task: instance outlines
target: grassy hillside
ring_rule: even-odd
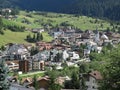
[[[9,30],[6,30],[4,35],[0,35],[0,45],[3,45],[7,43],[25,43],[27,42],[23,39],[25,39],[27,34],[31,32],[13,32]]]
[[[93,18],[85,16],[79,16],[67,14],[62,14],[52,13],[38,12],[40,13],[36,12],[38,13],[34,12],[31,12],[27,13],[23,11],[22,10],[18,16],[17,14],[17,18],[9,21],[10,20],[5,20],[4,18],[3,22],[4,20],[4,24],[13,25],[23,26],[27,28],[40,28],[46,26],[44,25],[49,25],[51,27],[61,26],[62,23],[64,23],[70,26],[72,26],[79,29],[84,30],[96,30],[97,27],[98,29],[99,30],[106,30],[108,28],[112,29],[112,28],[117,26],[117,28],[114,28],[117,30],[120,26],[119,22],[118,24],[115,24],[115,23],[104,20]]]
[[[32,28],[38,27],[42,27],[47,24],[48,24],[53,27],[59,26],[62,23],[67,23],[67,24],[79,29],[84,30],[96,30],[97,27],[99,31],[100,30],[105,30],[109,27],[111,29],[116,26],[119,27],[120,27],[120,25],[115,24],[111,25],[112,24],[108,21],[103,20],[89,17],[85,16],[78,16],[66,14],[49,13],[45,13],[41,12],[36,14],[37,13],[26,13],[22,11],[21,11],[19,16],[18,17],[15,21],[15,22],[19,23],[17,22],[21,23],[23,19],[27,19],[30,23],[29,25],[27,24],[23,24]]]
[[[21,44],[26,43],[27,45],[28,41],[27,43],[25,39],[28,34],[31,34],[31,36],[34,34],[29,31],[21,32],[13,32],[9,30],[6,30],[4,35],[0,35],[0,46],[3,45],[7,44],[8,43],[20,43]],[[44,41],[48,41],[48,42],[52,40],[52,39],[46,32],[42,33],[44,38],[43,42]]]

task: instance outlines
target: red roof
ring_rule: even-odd
[[[102,74],[98,71],[93,71],[88,74],[98,80],[102,80],[104,78],[100,75]]]

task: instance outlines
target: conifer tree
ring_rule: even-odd
[[[33,38],[34,43],[36,40],[36,35],[34,33]]]
[[[33,78],[33,87],[36,89],[34,90],[38,90],[38,85],[37,78],[36,74]]]
[[[42,40],[41,39],[40,33],[37,33],[37,35],[36,40],[38,41]]]
[[[3,29],[3,25],[2,18],[0,18],[0,34],[4,34]]]
[[[43,39],[43,35],[41,33],[40,37],[42,41]]]
[[[4,62],[4,60],[0,59],[0,90],[9,90],[9,84],[7,79],[8,73],[8,69]]]

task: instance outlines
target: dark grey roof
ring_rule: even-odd
[[[10,86],[10,90],[36,90],[33,88],[27,88],[18,84],[13,84]]]

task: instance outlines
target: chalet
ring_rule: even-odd
[[[65,81],[70,81],[71,79],[71,78],[67,76],[63,77],[59,76],[60,77],[56,78],[55,83],[56,83],[62,86],[64,85]]]
[[[37,81],[39,90],[48,90],[49,83],[49,79],[51,79],[47,76],[43,77],[41,77],[37,78]],[[33,78],[32,78],[26,77],[28,78],[23,78],[21,83],[25,86],[23,87],[29,87],[27,88],[33,87],[33,82],[34,84]]]
[[[45,62],[43,61],[34,60],[32,63],[32,70],[44,70],[45,64]]]
[[[1,12],[6,13],[11,13],[13,11],[11,9],[7,8],[1,10],[3,11]]]
[[[17,44],[9,44],[6,48],[5,52],[4,50],[5,55],[5,59],[8,60],[19,60],[28,59],[26,58],[30,56],[30,55],[29,51],[23,46],[25,45]]]
[[[22,78],[21,83],[22,85],[26,87],[30,85],[31,83],[32,85],[33,79],[30,77],[26,77],[28,78]]]
[[[89,73],[88,76],[88,80],[86,82],[87,90],[98,90],[100,80],[102,80],[103,79],[100,72],[96,71],[93,71]]]
[[[50,55],[50,51],[45,50],[43,51],[42,51],[37,54],[33,56],[32,57],[33,60],[38,60],[39,61],[43,60],[44,61],[48,60]]]
[[[29,61],[27,60],[20,60],[19,63],[19,71],[23,71],[21,72],[26,73],[29,71]]]
[[[17,60],[13,60],[15,61],[6,61],[7,67],[8,65],[9,70],[18,70],[19,68],[19,61]]]
[[[50,78],[47,76],[43,77],[41,77],[37,79],[38,85],[38,86],[40,89],[41,90],[47,90],[49,86],[49,82]]]

